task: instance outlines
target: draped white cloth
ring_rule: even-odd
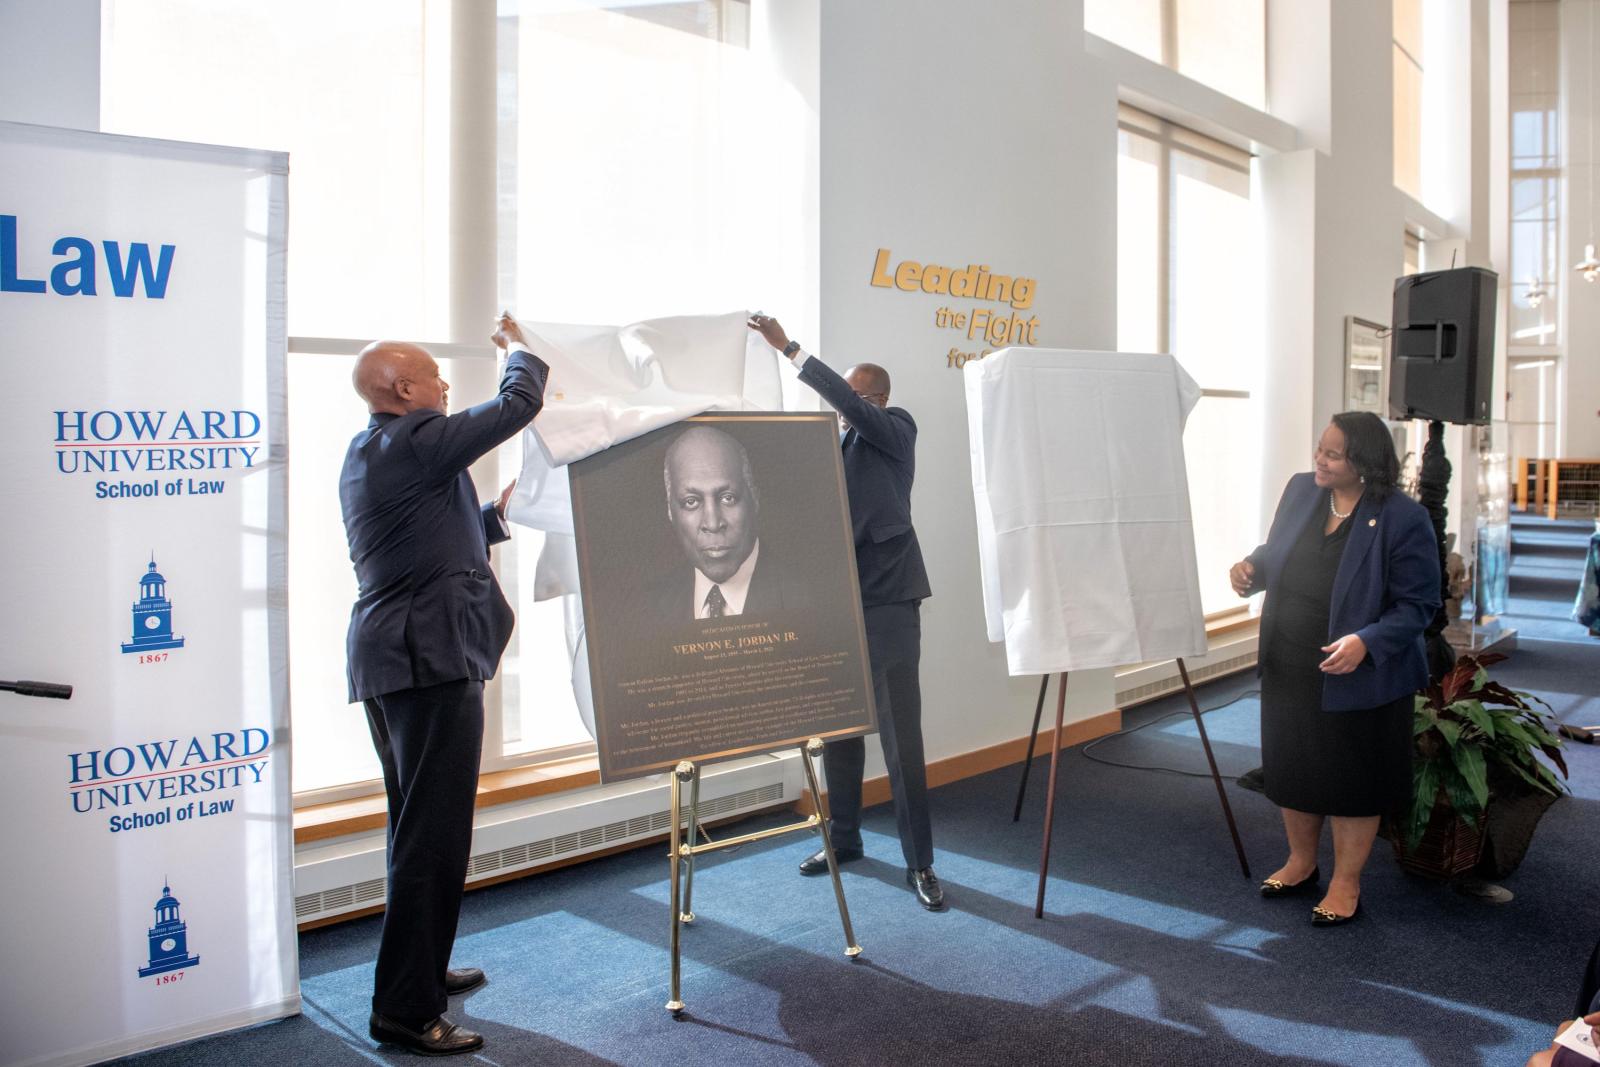
[[[514,522],[555,533],[573,534],[566,465],[614,445],[707,410],[781,409],[782,395],[776,353],[746,327],[746,311],[717,315],[662,318],[619,327],[545,323],[523,324],[530,348],[552,368],[542,410],[523,435],[524,465],[507,513]]]
[[[564,597],[567,645],[574,665],[573,687],[581,717],[593,736],[594,724],[583,614],[578,604],[579,578],[567,465],[604,449],[708,410],[782,410],[785,393],[779,355],[747,327],[748,312],[652,319],[620,327],[526,322],[522,326],[531,350],[551,367],[543,409],[523,434],[523,466],[506,514],[513,522],[547,532],[534,576],[535,600]]]
[[[1182,438],[1185,419],[1200,397],[1200,388],[1170,355],[1009,348],[964,365],[970,450],[988,639],[1005,642],[1009,673],[1021,675],[1115,666],[1205,653],[1206,646]]]

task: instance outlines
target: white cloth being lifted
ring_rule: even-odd
[[[1125,665],[1206,653],[1206,642],[1182,438],[1183,425],[1201,390],[1172,356],[1018,348],[1009,348],[964,365],[970,450],[988,639],[1004,643],[1012,676]]]

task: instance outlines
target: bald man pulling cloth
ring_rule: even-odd
[[[383,771],[389,808],[388,896],[377,962],[369,1031],[375,1039],[426,1054],[465,1053],[481,1047],[482,1038],[445,1017],[448,993],[465,991],[485,980],[480,970],[448,971],[468,863],[483,725],[483,682],[494,674],[513,627],[513,614],[489,567],[488,546],[509,537],[502,518],[507,493],[481,509],[467,467],[531,423],[541,408],[548,367],[527,349],[518,325],[506,315],[492,339],[509,352],[496,397],[448,416],[448,386],[426,349],[399,342],[376,342],[359,356],[353,382],[372,413],[371,422],[351,441],[341,474],[340,501],[360,593],[351,614],[347,641],[350,699],[363,701]]]

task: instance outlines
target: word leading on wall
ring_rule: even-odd
[[[1035,345],[1039,323],[1037,315],[1023,315],[1032,307],[1038,281],[1033,278],[993,273],[989,265],[970,264],[960,268],[905,259],[891,267],[891,250],[879,247],[872,270],[871,286],[910,292],[919,292],[1001,304],[1000,308],[981,307],[966,309],[944,305],[935,310],[934,325],[940,328],[964,331],[966,341],[988,346],[979,352],[965,352],[953,346],[947,355],[947,367],[958,368],[971,359],[981,358],[995,349],[1009,345]]]

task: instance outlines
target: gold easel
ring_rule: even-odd
[[[845,955],[853,959],[860,956],[862,949],[856,942],[827,825],[826,812],[813,760],[822,756],[824,742],[813,737],[800,748],[801,756],[816,812],[803,821],[714,842],[696,843],[700,773],[698,765],[689,761],[679,762],[672,773],[670,806],[671,814],[669,863],[671,886],[671,916],[670,939],[671,961],[670,999],[665,1006],[673,1014],[684,1011],[680,985],[681,967],[680,926],[694,922],[692,907],[694,859],[699,853],[725,849],[796,831],[815,830],[820,836],[827,861],[846,941]],[[686,812],[682,804],[682,784],[689,782],[689,803]],[[687,841],[684,840],[684,814],[687,818]]]

